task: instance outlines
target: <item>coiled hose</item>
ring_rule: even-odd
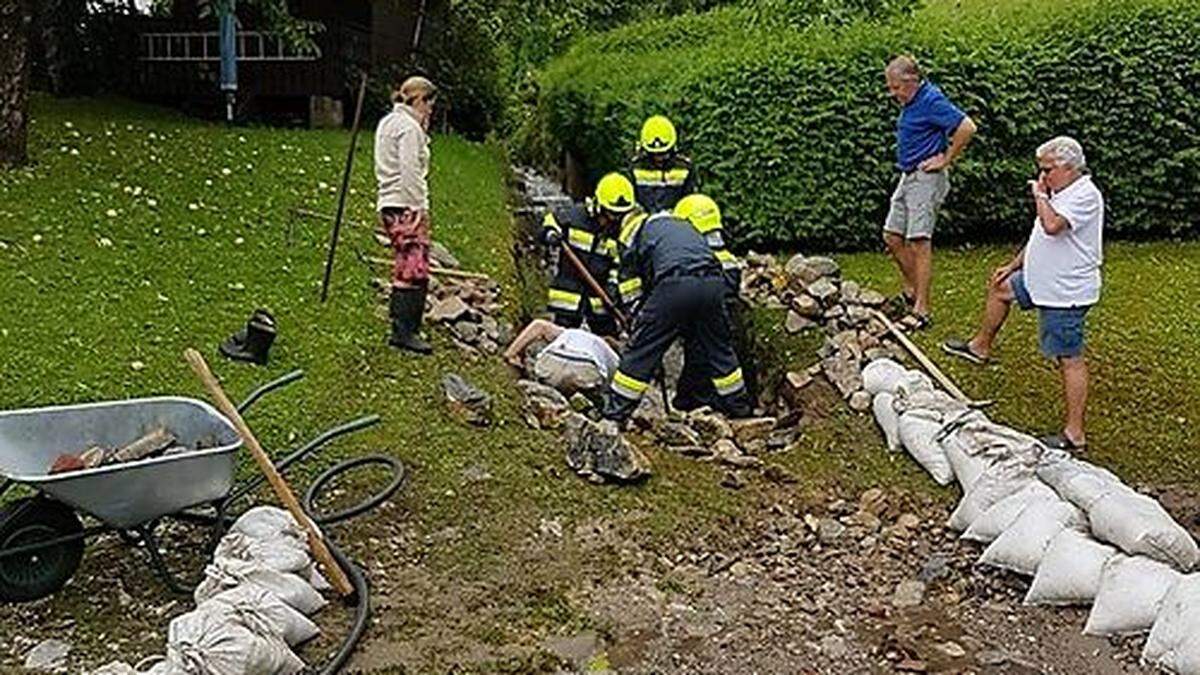
[[[346,521],[376,508],[396,493],[403,485],[407,476],[405,468],[398,459],[384,455],[371,455],[351,459],[335,465],[318,476],[306,491],[302,503],[304,510],[315,523],[322,526]],[[333,540],[327,537],[326,544],[336,561],[344,569],[354,588],[355,615],[350,631],[337,652],[325,666],[316,672],[322,675],[333,675],[340,672],[355,650],[370,621],[369,582],[361,566],[346,555]],[[385,465],[392,471],[392,479],[387,487],[355,505],[340,511],[328,514],[319,513],[316,505],[323,491],[337,478],[351,470],[368,465]]]

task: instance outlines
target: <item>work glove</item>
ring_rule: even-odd
[[[562,236],[559,231],[549,228],[544,228],[542,239],[545,245],[555,247],[562,241]]]

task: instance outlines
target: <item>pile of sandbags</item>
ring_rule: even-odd
[[[170,621],[166,654],[146,671],[116,661],[93,673],[109,675],[291,675],[303,671],[306,665],[291,649],[319,635],[319,629],[308,617],[328,604],[317,589],[329,587],[310,558],[304,531],[286,511],[272,507],[255,507],[242,516],[218,545],[212,563],[205,569],[205,578],[193,593],[197,608]]]
[[[1137,492],[1109,471],[1045,446],[1030,436],[995,422],[934,389],[924,376],[888,359],[879,359],[862,369],[864,387],[873,397],[872,408],[889,450],[903,448],[942,486],[956,479],[964,494],[947,523],[965,539],[987,545],[978,562],[1033,578],[1024,603],[1034,605],[1092,605],[1083,633],[1102,636],[1151,633],[1142,655],[1143,661],[1182,675],[1200,675],[1200,572],[1200,550],[1195,539],[1152,498]]]

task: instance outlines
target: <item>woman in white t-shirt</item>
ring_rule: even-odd
[[[947,340],[942,350],[980,364],[990,361],[992,346],[1014,301],[1022,310],[1037,309],[1039,318],[1039,340],[1042,354],[1059,362],[1066,405],[1064,426],[1061,432],[1041,439],[1049,447],[1079,452],[1087,449],[1084,423],[1089,374],[1084,356],[1084,330],[1087,311],[1099,300],[1101,287],[1102,241],[1105,207],[1103,196],[1087,172],[1085,156],[1079,142],[1060,135],[1037,149],[1038,178],[1029,182],[1037,214],[1027,245],[1007,264],[996,269],[990,279],[984,316],[978,331],[970,341]]]
[[[536,379],[568,395],[573,393],[601,390],[607,386],[609,380],[619,364],[619,357],[612,347],[602,338],[586,330],[562,327],[542,319],[535,319],[517,336],[504,353],[505,360],[514,367],[521,368],[525,351],[530,345],[540,341],[550,341],[539,353],[533,361],[532,374]]]

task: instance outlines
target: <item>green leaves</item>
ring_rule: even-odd
[[[1057,134],[1071,134],[1082,142],[1110,207],[1108,231],[1131,237],[1200,233],[1200,59],[1200,6],[1190,0],[1063,0],[1054,4],[1029,0],[933,0],[913,13],[882,11],[887,19],[814,22],[799,26],[782,19],[753,21],[753,7],[729,7],[699,15],[649,20],[582,40],[540,73],[537,106],[515,142],[521,159],[555,162],[568,150],[595,176],[623,167],[640,122],[649,114],[666,111],[680,128],[683,148],[695,158],[707,186],[733,220],[741,246],[801,242],[802,248],[874,248],[894,180],[894,123],[899,110],[886,94],[882,71],[890,55],[914,52],[935,82],[980,125],[979,135],[953,173],[953,191],[938,233],[960,240],[1020,239],[1032,218],[1023,191],[1038,144]],[[814,0],[795,7],[826,5]]]

